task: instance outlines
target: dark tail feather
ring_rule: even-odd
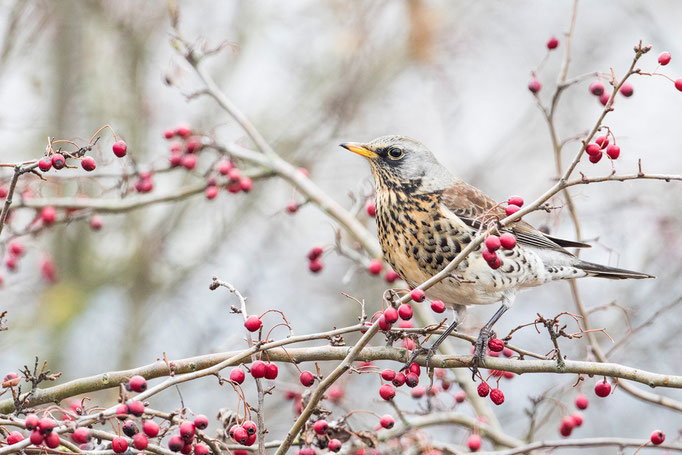
[[[639,272],[605,266],[584,261],[580,261],[575,267],[583,270],[591,276],[612,279],[634,279],[655,278],[655,276]]]

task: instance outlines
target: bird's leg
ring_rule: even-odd
[[[456,318],[446,329],[433,344],[431,347],[427,348],[421,347],[414,350],[408,360],[403,366],[400,371],[407,369],[410,365],[419,355],[426,354],[426,367],[428,370],[431,358],[435,353],[440,345],[456,328],[459,322]]]
[[[504,298],[503,304],[481,330],[475,344],[472,368],[472,379],[474,380],[477,373],[479,364],[482,362],[485,355],[485,350],[487,346],[489,339],[494,336],[493,326],[508,309],[512,302]]]

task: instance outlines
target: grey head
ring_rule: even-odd
[[[426,146],[416,140],[402,136],[390,135],[392,136],[383,136],[366,143],[344,143],[340,145],[353,152],[363,156],[369,161],[373,176],[378,190],[399,188],[407,192],[430,192],[449,188],[455,180],[448,170],[440,164]]]

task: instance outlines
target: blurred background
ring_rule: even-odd
[[[279,154],[292,163],[309,169],[313,180],[342,205],[351,206],[350,192],[365,194],[373,188],[365,160],[337,147],[343,141],[365,141],[384,134],[408,135],[425,143],[446,167],[500,201],[515,193],[532,201],[553,183],[555,165],[547,126],[526,84],[540,62],[541,100],[548,104],[562,61],[573,2],[323,1],[272,2],[256,0],[247,2],[178,1],[180,33],[191,42],[230,45],[203,63],[224,91],[244,111]],[[228,311],[237,301],[226,292],[207,289],[213,274],[235,285],[248,298],[251,313],[274,308],[285,312],[297,335],[355,323],[359,309],[339,292],[367,300],[370,309],[379,309],[381,293],[388,285],[335,254],[326,255],[320,275],[309,273],[305,255],[312,246],[333,244],[335,224],[311,204],[290,215],[283,210],[289,201],[303,201],[289,185],[276,178],[257,181],[251,194],[229,195],[225,190],[212,202],[199,195],[179,203],[163,204],[120,215],[105,215],[103,230],[93,233],[86,222],[64,224],[26,241],[29,251],[16,273],[1,269],[0,310],[8,310],[8,330],[0,333],[0,372],[17,371],[38,356],[65,380],[150,363],[165,354],[171,359],[245,347],[242,320]],[[166,166],[169,149],[162,131],[184,122],[227,143],[245,137],[237,125],[208,98],[185,99],[201,82],[169,43],[173,33],[166,2],[104,1],[4,1],[0,2],[0,162],[9,163],[41,157],[48,136],[84,143],[105,123],[127,141],[129,154],[143,170]],[[657,275],[657,280],[623,281],[582,280],[578,285],[595,327],[605,327],[616,341],[682,294],[681,184],[632,180],[571,188],[586,239],[594,245],[582,258]],[[681,10],[676,1],[610,1],[579,3],[569,77],[597,71],[622,75],[632,61],[634,45],[641,39],[654,50],[640,61],[644,71],[655,71],[657,54],[668,50],[674,58],[662,71],[676,80],[682,72]],[[633,77],[634,96],[617,98],[607,122],[623,151],[614,166],[619,173],[634,173],[641,157],[645,172],[682,174],[681,94],[663,77]],[[618,391],[610,400],[592,399],[585,423],[573,436],[647,436],[657,427],[676,439],[680,414],[644,403]],[[655,320],[611,354],[612,362],[670,374],[682,372],[682,358],[676,353],[678,306]],[[567,387],[563,402],[572,408],[574,376],[526,375],[502,382],[507,401],[495,410],[507,432],[519,438],[526,435],[528,398],[558,385]],[[555,283],[523,293],[497,327],[499,335],[535,318],[573,310],[567,283]],[[556,125],[562,139],[583,134],[593,126],[603,108],[584,81],[566,91],[557,110]],[[119,196],[76,170],[59,174],[73,179],[42,182],[30,175],[24,181],[36,196],[83,194],[115,198]],[[180,386],[186,404],[194,411],[214,416],[218,408],[234,406],[237,399],[229,387],[219,387],[212,378]],[[266,399],[271,437],[280,437],[294,420],[293,406],[283,396],[287,386],[299,391],[294,367],[282,365],[278,389]],[[381,414],[392,411],[377,395],[363,392],[380,384],[374,375],[344,381],[345,397],[334,409],[372,408]],[[567,209],[534,214],[527,220],[567,239],[575,236]],[[123,164],[110,153],[112,138],[105,133],[94,155],[100,172],[120,173]],[[549,338],[528,328],[515,335],[513,343],[542,354],[551,350]],[[157,176],[155,191],[161,193],[199,178],[180,171]],[[40,277],[39,264],[45,253],[55,258],[59,280],[48,286]],[[469,433],[466,429],[436,428],[429,431],[438,440],[462,444]],[[538,430],[538,437],[557,439],[562,406],[554,403],[549,423]],[[585,339],[560,342],[569,359],[590,359]],[[464,329],[474,333],[497,308],[473,308]],[[612,168],[607,158],[596,164],[582,163],[577,170],[589,176],[606,176]],[[154,406],[172,410],[180,406],[179,394],[170,389],[153,399]],[[408,412],[426,409],[401,389],[398,403]],[[376,421],[361,415],[352,421],[356,428],[374,428]],[[574,141],[564,148],[564,164],[568,163],[580,144]],[[559,48],[548,53],[545,43],[552,36],[559,38]],[[682,399],[678,390],[655,390],[662,395]],[[264,318],[267,327],[280,321],[272,313]],[[588,378],[583,389],[592,398],[593,380]],[[362,213],[358,216],[374,231],[374,221]],[[608,337],[599,335],[604,350],[612,347]],[[467,343],[455,342],[462,353],[470,352]],[[203,170],[212,162],[207,156],[198,166]],[[0,180],[9,181],[10,172],[0,171]],[[452,397],[439,397],[447,408]],[[286,337],[284,328],[272,334]]]

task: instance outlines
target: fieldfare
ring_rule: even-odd
[[[506,217],[504,208],[480,190],[453,176],[423,144],[403,136],[382,136],[368,143],[343,143],[342,147],[367,158],[373,175],[376,191],[376,220],[379,240],[386,260],[412,289],[445,268],[479,231],[489,225],[490,219],[501,219]],[[486,246],[480,245],[456,267],[456,271],[426,291],[428,298],[441,300],[455,309],[455,320],[429,349],[414,351],[411,361],[417,353],[427,353],[427,361],[441,343],[456,327],[466,305],[503,304],[481,330],[476,343],[473,367],[474,373],[482,359],[488,340],[493,334],[492,327],[511,305],[518,290],[544,284],[554,280],[593,277],[616,279],[637,278],[654,278],[647,274],[595,264],[581,260],[564,248],[590,247],[587,244],[551,237],[521,220],[499,231],[512,233],[517,239],[516,247],[499,253],[502,263],[494,270],[482,255]]]

